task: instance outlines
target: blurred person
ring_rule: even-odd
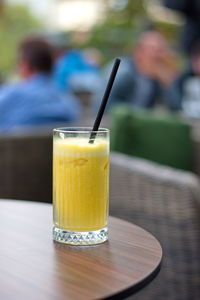
[[[192,49],[200,38],[200,17],[199,19],[200,13],[200,1],[198,0],[162,0],[164,4],[166,7],[177,11],[181,13],[185,16],[186,20],[184,25],[183,28],[181,38],[181,45],[186,54],[191,54]]]
[[[84,92],[92,93],[96,90],[96,86],[98,85],[100,73],[100,66],[99,68],[100,60],[100,54],[97,49],[72,49],[71,44],[70,37],[62,39],[62,33],[58,33],[51,36],[47,37],[55,51],[54,52],[56,60],[54,70],[54,77],[56,84],[61,91],[69,91],[73,93],[86,93]]]
[[[171,103],[167,102],[168,96],[168,89],[175,78],[177,74],[177,70],[175,58],[168,46],[166,40],[162,34],[154,30],[147,31],[140,35],[133,50],[131,57],[123,57],[111,94],[109,102],[110,106],[117,103],[123,103],[130,104],[136,108],[148,109],[154,107],[159,98],[163,100],[168,107]],[[110,64],[106,69],[106,74],[109,74],[110,70]]]
[[[77,69],[74,73],[72,73],[69,79],[69,86],[70,90],[74,92],[75,94],[84,93],[88,93],[92,94],[95,93],[99,85],[100,81],[100,66],[102,61],[102,57],[100,52],[98,49],[94,48],[85,48],[78,54],[80,54],[82,58],[81,59],[84,63],[82,64],[86,65],[80,70]]]
[[[68,94],[65,95],[59,92],[55,86],[51,77],[53,65],[53,59],[51,47],[49,45],[46,41],[40,38],[27,38],[19,45],[18,56],[18,73],[22,80],[21,82],[7,85],[3,85],[0,89],[0,130],[11,131],[21,127],[28,126],[28,127],[45,125],[63,122],[72,122],[78,119],[80,114],[80,107],[76,99],[72,95]]]
[[[175,82],[172,87],[173,98],[173,103],[171,103],[175,110],[182,111],[186,115],[190,117],[195,117],[200,118],[200,40],[191,52],[191,63],[187,69],[179,76]]]

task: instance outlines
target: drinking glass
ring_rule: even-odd
[[[95,132],[90,128],[59,128],[53,130],[53,219],[54,223],[53,234],[53,239],[59,242],[74,245],[87,245],[98,244],[104,242],[108,239],[108,216],[109,194],[109,130],[102,128]]]

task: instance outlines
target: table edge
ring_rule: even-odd
[[[104,300],[121,300],[127,297],[134,295],[138,292],[143,288],[152,282],[159,273],[161,269],[162,261],[162,256],[161,259],[159,263],[155,269],[143,279],[136,284],[125,289],[119,292],[120,293],[113,294],[105,298],[102,299]]]
[[[138,292],[147,285],[151,283],[153,280],[159,273],[161,269],[163,255],[163,251],[159,241],[157,239],[154,235],[142,227],[139,226],[124,219],[109,215],[109,218],[119,220],[130,224],[140,228],[146,232],[154,238],[157,242],[160,247],[161,253],[160,260],[158,264],[154,270],[144,278],[140,281],[133,285],[132,285],[125,289],[121,291],[114,294],[109,295],[101,299],[108,300],[120,300],[137,293]],[[24,200],[12,199],[0,198],[0,202],[7,202],[5,201],[12,202],[18,202],[26,204],[38,205],[42,205],[52,207],[52,203],[41,202]]]

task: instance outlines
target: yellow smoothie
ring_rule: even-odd
[[[53,180],[54,224],[58,228],[70,231],[93,231],[101,229],[107,226],[109,183],[109,144],[104,138],[96,138],[93,144],[88,143],[88,138],[82,138],[72,137],[65,139],[57,139],[54,144],[53,163]]]

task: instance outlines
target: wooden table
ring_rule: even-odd
[[[33,300],[100,299],[121,299],[135,292],[151,281],[155,277],[159,270],[162,256],[162,251],[159,243],[153,236],[141,228],[122,220],[116,218],[110,217],[109,230],[109,242],[95,246],[69,246],[57,243],[52,241],[51,233],[52,229],[52,206],[48,204],[32,202],[11,200],[0,200],[0,235],[1,239],[0,254],[0,299],[5,300],[13,300],[24,299]]]

